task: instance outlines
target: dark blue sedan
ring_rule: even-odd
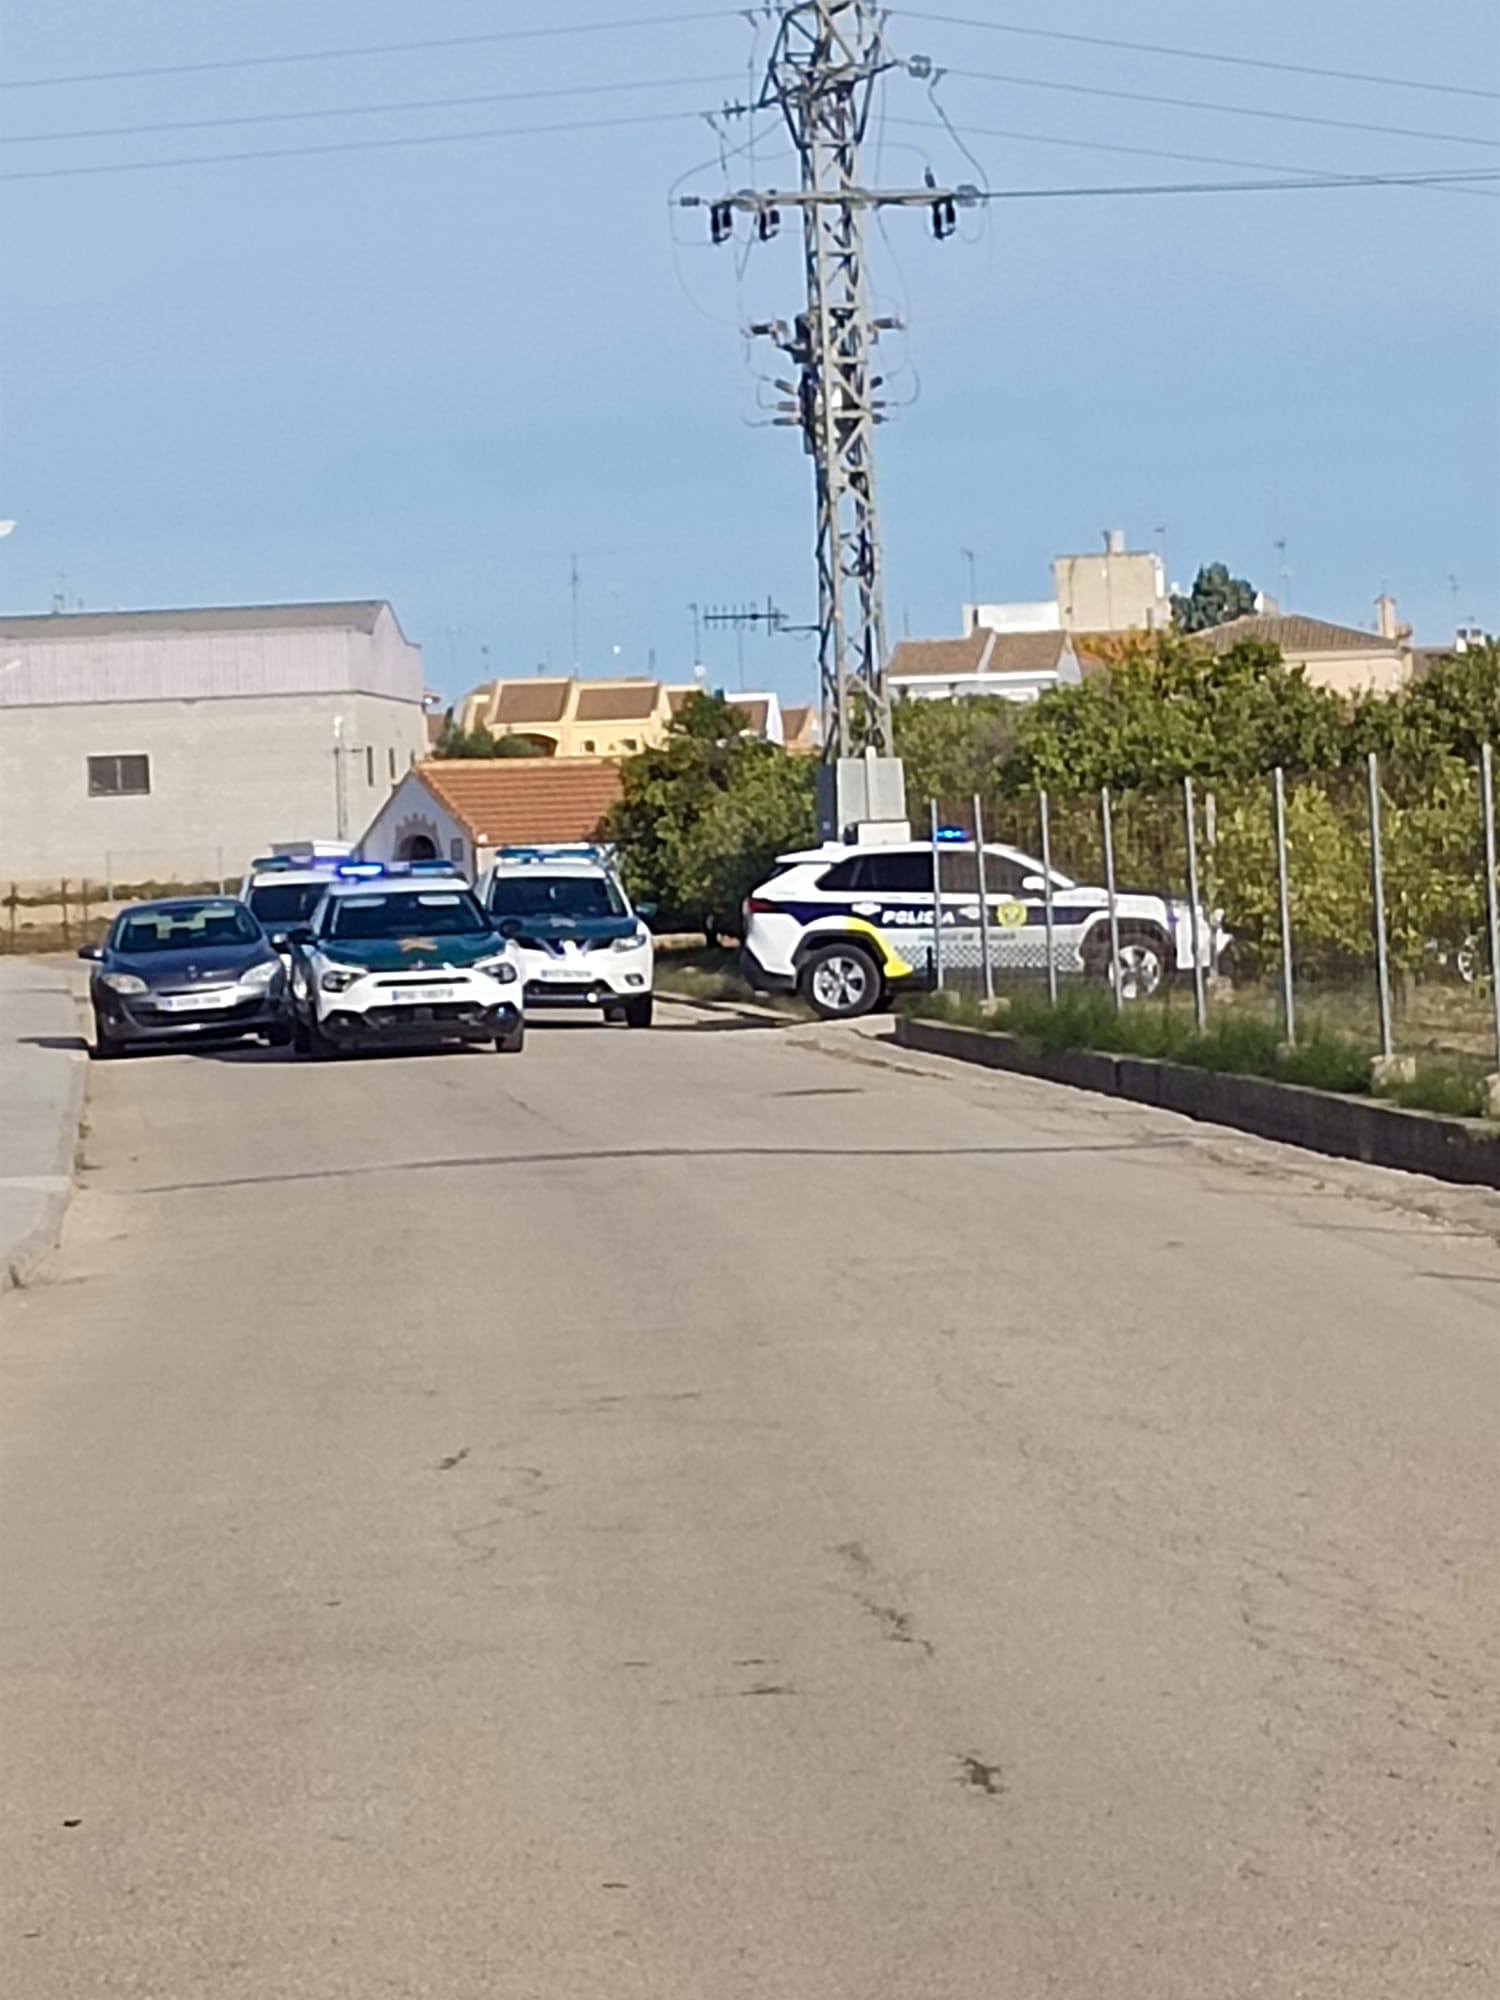
[[[118,913],[101,947],[85,947],[79,955],[92,963],[90,994],[95,1026],[94,1055],[111,1058],[133,1044],[185,1038],[258,1036],[275,1047],[289,1043],[291,1030],[285,968],[264,929],[244,904],[230,898],[167,899],[130,906]]]

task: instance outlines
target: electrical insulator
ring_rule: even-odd
[[[711,237],[715,246],[724,243],[733,233],[734,222],[732,204],[725,202],[717,202],[711,205],[710,214]]]
[[[957,225],[956,205],[952,199],[946,197],[932,203],[932,227],[934,236],[940,241],[947,239],[955,232]]]
[[[760,241],[766,242],[772,239],[779,230],[781,219],[779,210],[772,207],[759,210],[757,218],[757,228]]]

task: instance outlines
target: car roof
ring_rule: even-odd
[[[334,879],[329,868],[305,867],[250,870],[247,878],[252,888],[285,884],[297,886],[313,883],[328,884]]]
[[[127,904],[117,913],[121,916],[134,916],[158,911],[168,913],[179,910],[231,906],[243,909],[248,909],[237,895],[208,892],[200,895],[169,898],[158,898]]]

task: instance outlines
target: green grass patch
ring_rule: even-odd
[[[1061,993],[1055,1006],[1041,995],[1017,994],[988,1006],[969,996],[949,993],[913,995],[903,1011],[991,1032],[1013,1034],[1043,1053],[1086,1050],[1164,1060],[1223,1074],[1249,1076],[1347,1095],[1372,1095],[1371,1065],[1375,1050],[1361,1039],[1316,1027],[1288,1047],[1275,1020],[1231,1013],[1199,1033],[1192,1015],[1144,1004],[1117,1009],[1108,989],[1083,988]],[[1460,1064],[1419,1058],[1415,1080],[1383,1088],[1379,1095],[1406,1108],[1464,1117],[1479,1116],[1483,1102],[1478,1074]]]

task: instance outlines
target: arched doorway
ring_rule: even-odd
[[[397,858],[404,861],[434,861],[439,858],[436,843],[427,833],[416,832],[405,836],[399,841]]]

